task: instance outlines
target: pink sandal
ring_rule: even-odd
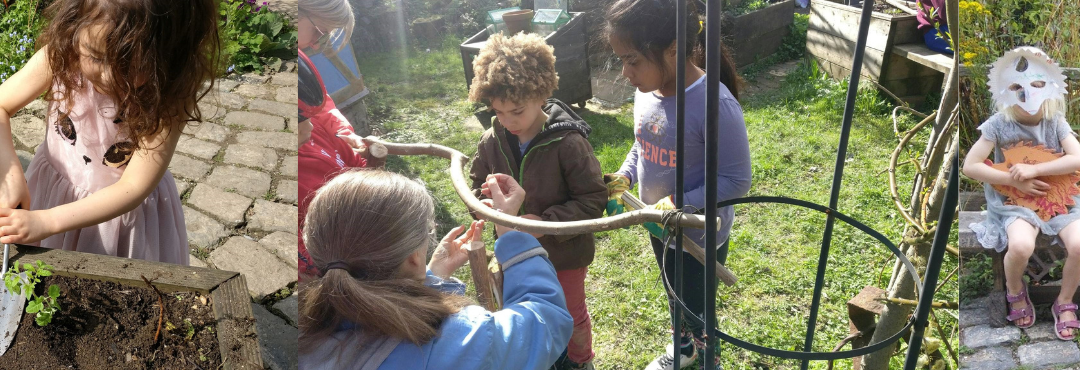
[[[1060,304],[1056,303],[1052,307],[1052,311],[1055,321],[1055,334],[1059,339],[1069,341],[1073,340],[1076,336],[1075,332],[1070,336],[1065,336],[1061,335],[1061,330],[1072,329],[1080,329],[1080,321],[1076,320],[1076,319],[1068,321],[1061,321],[1059,318],[1060,314],[1064,312],[1074,312],[1074,317],[1078,308],[1077,304],[1071,302],[1063,304]]]
[[[1006,318],[1008,321],[1013,322],[1020,319],[1030,317],[1032,318],[1031,322],[1024,326],[1016,325],[1019,328],[1024,329],[1029,328],[1034,325],[1035,319],[1035,315],[1032,303],[1027,294],[1027,288],[1026,285],[1018,295],[1011,295],[1006,292],[1006,298],[1009,305],[1009,314]],[[1026,301],[1027,307],[1020,309],[1012,309],[1012,303],[1023,301]],[[1073,305],[1073,310],[1076,311],[1076,305]],[[1072,321],[1078,325],[1080,325],[1080,322]],[[1055,319],[1057,318],[1057,314],[1055,312]]]

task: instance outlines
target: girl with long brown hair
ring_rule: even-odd
[[[26,65],[0,86],[0,243],[36,243],[44,247],[184,264],[188,264],[189,252],[181,203],[174,180],[167,169],[186,122],[202,120],[197,103],[213,86],[213,76],[220,65],[217,0],[67,0],[53,2],[46,12],[48,24],[38,42],[40,48]],[[11,139],[10,116],[43,93],[48,104],[46,136],[24,176]]]
[[[532,235],[496,226],[495,256],[503,268],[503,309],[492,313],[460,296],[466,291],[462,282],[449,276],[469,259],[465,247],[483,233],[483,221],[474,222],[467,233],[464,225],[451,230],[436,247],[429,262],[424,263],[434,236],[434,203],[424,186],[401,175],[377,170],[355,170],[338,175],[321,188],[311,200],[302,235],[319,276],[301,284],[299,294],[300,312],[299,367],[306,369],[471,369],[546,369],[554,363],[568,343],[573,326],[554,268],[540,244]],[[524,198],[524,191],[509,175],[490,175],[487,191],[496,209],[518,210]]]

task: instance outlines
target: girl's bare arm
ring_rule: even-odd
[[[984,138],[980,138],[969,150],[964,162],[962,170],[965,175],[973,179],[986,183],[997,185],[1013,185],[1013,180],[1009,173],[995,169],[984,163],[984,160],[988,158],[995,146],[994,142]]]
[[[55,234],[90,226],[109,220],[135,209],[152,193],[163,176],[174,153],[183,125],[170,126],[155,136],[141,141],[141,149],[134,152],[123,174],[117,182],[102,189],[81,200],[44,210],[31,211],[0,208],[0,243],[31,243]]]
[[[48,64],[47,47],[43,48],[33,55],[26,65],[0,85],[0,207],[14,208],[20,205],[25,209],[29,208],[30,197],[22,167],[15,151],[10,122],[10,117],[46,91],[52,79]]]

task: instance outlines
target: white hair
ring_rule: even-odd
[[[351,36],[355,22],[352,8],[348,0],[300,0],[298,3],[298,14],[302,17],[307,17],[318,20],[320,25],[325,25],[333,28],[334,30],[330,31],[332,41],[341,38],[348,40]],[[339,50],[344,47],[344,43],[336,50]]]

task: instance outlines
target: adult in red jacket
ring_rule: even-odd
[[[326,91],[320,75],[303,50],[323,47],[329,37],[349,37],[353,23],[351,8],[347,0],[301,0],[298,4],[299,17],[298,26],[299,61],[298,66],[298,108],[299,133],[298,166],[299,229],[302,230],[308,203],[316,191],[331,178],[346,169],[374,165],[367,154],[363,140],[354,133],[351,125],[339,111]],[[301,238],[298,236],[299,269],[298,274],[301,280],[317,274]]]

